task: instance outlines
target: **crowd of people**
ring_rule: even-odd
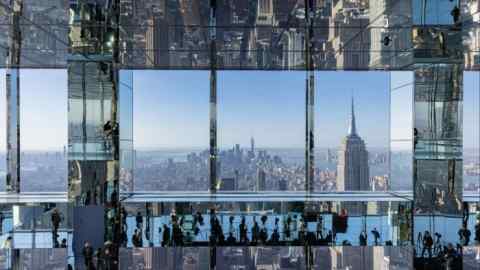
[[[480,245],[480,214],[476,219],[476,223],[474,227],[474,242],[471,241],[472,233],[467,226],[468,218],[465,218],[462,222],[461,228],[457,231],[458,241],[456,244],[450,242],[446,243],[442,238],[442,234],[435,232],[433,234],[429,231],[419,232],[417,236],[417,244],[416,242],[417,251],[421,250],[420,254],[416,254],[418,258],[429,263],[435,263],[449,269],[460,269],[462,261],[461,259],[463,254],[463,247],[471,245],[471,244]],[[476,255],[480,258],[480,253]]]
[[[193,220],[173,214],[170,217],[170,222],[166,222],[157,227],[161,246],[173,246],[194,245],[207,242],[211,245],[227,246],[240,245],[280,245],[308,243],[314,245],[335,245],[338,233],[345,233],[348,221],[348,216],[337,216],[338,221],[334,221],[332,230],[325,229],[323,219],[321,215],[312,220],[306,220],[302,215],[287,215],[281,222],[279,216],[252,216],[248,223],[246,216],[228,216],[228,224],[224,224],[213,209],[209,214],[209,227],[205,225],[204,216],[198,211],[193,216]],[[136,225],[131,236],[131,242],[134,247],[144,247],[143,234],[143,218],[139,212],[135,217]],[[381,233],[374,227],[370,232],[373,245],[382,245]],[[358,238],[360,246],[368,246],[369,235],[366,230],[362,230]],[[149,240],[149,245],[153,245],[151,237],[146,235],[151,229],[145,229],[145,239]],[[316,231],[308,230],[307,224],[313,222],[316,226]],[[344,240],[341,245],[353,245],[350,241]],[[122,245],[127,246],[128,240],[126,234]],[[392,241],[384,241],[384,245],[392,245]]]
[[[85,270],[110,270],[117,269],[118,266],[117,251],[114,244],[108,241],[104,243],[104,248],[98,248],[95,250],[90,243],[86,241],[82,250],[82,255],[84,260]]]

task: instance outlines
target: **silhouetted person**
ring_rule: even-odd
[[[460,8],[459,10],[458,6],[455,6],[451,12],[451,15],[455,24],[458,24],[460,21]]]
[[[324,239],[323,238],[323,220],[322,216],[319,216],[318,219],[316,227],[316,236],[318,240]]]
[[[450,242],[447,246],[444,256],[446,264],[446,270],[451,270],[458,269],[458,267],[456,267],[456,263],[455,263],[458,256],[458,254],[451,243]]]
[[[423,247],[421,257],[424,257],[425,251],[427,251],[430,259],[432,256],[432,251],[433,241],[432,236],[431,236],[429,231],[425,231],[423,237]]]
[[[300,241],[304,241],[305,239],[305,233],[306,225],[302,218],[301,218],[298,223],[298,240]]]
[[[325,239],[326,239],[326,242],[329,243],[333,242],[333,235],[331,230],[329,230]]]
[[[380,234],[376,228],[374,228],[371,232],[374,238],[374,243],[376,247],[379,244]]]
[[[236,242],[236,238],[232,235],[234,234],[230,232],[228,238],[227,236],[227,240],[226,241],[228,245],[234,245]]]
[[[180,226],[178,223],[174,223],[172,227],[172,232],[173,242],[174,246],[183,246],[183,234]]]
[[[418,142],[418,134],[419,136],[418,131],[418,129],[416,128],[415,127],[413,131],[414,135],[414,150],[416,149]]]
[[[104,260],[103,256],[104,257],[102,253],[103,253],[101,248],[98,248],[95,252],[95,254],[94,254],[96,258],[96,264],[97,270],[100,270],[105,268],[104,264],[105,264]]]
[[[458,232],[459,238],[460,241],[459,241],[462,246],[468,246],[468,245],[470,241],[471,234],[470,230],[468,230],[464,223],[461,228]]]
[[[84,258],[84,263],[87,270],[89,270],[94,269],[93,262],[93,257],[94,251],[89,242],[87,241],[86,241],[83,248],[82,253],[82,254]]]
[[[67,241],[64,237],[64,239],[62,239],[60,246],[60,248],[67,248]]]
[[[252,231],[252,241],[254,244],[258,244],[257,243],[259,239],[259,227],[257,222],[254,217]]]
[[[140,243],[140,239],[138,237],[138,229],[135,229],[133,234],[132,237],[132,243],[134,247],[141,247]]]
[[[136,227],[140,229],[142,228],[143,221],[143,217],[140,212],[137,212],[136,219],[135,217],[136,223]]]
[[[242,216],[240,226],[239,224],[240,241],[242,243],[247,243],[248,241],[247,233],[248,231],[246,223],[245,218],[246,217]]]
[[[3,222],[5,218],[4,214],[2,214],[4,213],[0,211],[0,235],[3,234]]]
[[[362,231],[359,236],[359,242],[360,246],[367,246],[367,233],[366,235],[365,231]]]
[[[475,240],[478,246],[479,244],[480,246],[480,219],[477,219],[475,226]]]
[[[288,240],[290,240],[291,234],[290,225],[292,221],[291,217],[289,216],[287,216],[287,219],[285,224],[284,225],[284,230],[285,238]]]
[[[434,251],[432,251],[436,254],[438,254],[440,251],[442,247],[441,246],[441,239],[442,235],[438,233],[434,233],[435,240],[434,247]]]
[[[234,222],[234,216],[230,216],[229,219],[229,226],[228,231],[230,235],[230,232],[233,236],[235,234],[235,230],[233,222]]]
[[[266,243],[268,238],[268,234],[266,224],[267,219],[268,221],[268,217],[264,215],[261,218],[262,225],[261,225],[259,237],[261,242],[264,243]]]
[[[162,243],[163,248],[164,247],[169,245],[170,241],[170,229],[165,223],[163,226]]]
[[[121,245],[124,247],[126,247],[128,242],[128,237],[127,232],[125,227],[123,231],[122,229],[121,236]]]
[[[274,230],[271,236],[270,241],[270,242],[274,244],[278,244],[280,240],[280,236],[278,230],[279,229],[274,229]]]
[[[53,226],[53,230],[54,234],[58,232],[59,226],[61,222],[61,217],[59,212],[58,209],[55,208],[52,212],[51,217],[52,224]]]

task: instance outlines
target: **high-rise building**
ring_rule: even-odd
[[[370,190],[369,183],[369,176],[368,153],[364,141],[357,133],[353,97],[352,99],[350,121],[347,135],[343,140],[341,147],[338,154],[337,175],[337,191],[353,191]]]
[[[266,189],[266,174],[264,170],[259,168],[258,171],[257,176],[256,191],[265,191]]]
[[[255,151],[255,142],[253,137],[252,136],[250,141],[251,143],[251,152],[254,153]]]
[[[146,45],[146,62],[147,66],[168,66],[170,57],[169,52],[169,28],[166,20],[157,16],[156,18],[147,20]]]

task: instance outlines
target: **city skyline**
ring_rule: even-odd
[[[241,71],[245,75],[235,79],[236,72],[219,72],[218,93],[218,147],[226,150],[237,144],[248,147],[251,136],[256,138],[258,148],[304,148],[304,74],[300,72],[290,72],[283,75],[286,82],[275,83],[276,91],[266,90],[272,76],[277,77],[276,72],[267,72],[248,78],[249,72]],[[142,71],[134,73],[134,115],[139,118],[134,124],[134,143],[137,150],[178,148],[189,149],[193,148],[204,149],[208,148],[208,72],[187,72],[191,79],[187,81],[181,80],[187,73],[168,71],[164,72]],[[370,81],[381,81],[379,85],[385,84],[385,89],[389,89],[387,72],[345,72],[318,72],[316,84],[315,125],[315,142],[318,149],[340,147],[339,139],[347,124],[345,120],[348,113],[348,101],[353,94],[358,102],[357,109],[363,120],[359,121],[359,130],[366,131],[364,138],[369,148],[388,148],[388,132],[391,132],[392,140],[412,139],[408,128],[411,124],[411,100],[413,87],[408,82],[412,76],[410,72],[392,72],[389,77],[392,88],[403,85],[400,91],[395,90],[392,94],[391,108],[384,113],[374,114],[379,108],[368,103],[373,96],[382,93],[385,100],[388,96],[388,91],[368,90],[361,91],[366,87],[371,87]],[[67,117],[63,112],[67,110],[67,70],[22,70],[21,99],[21,123],[22,127],[21,140],[22,151],[63,151],[63,147],[67,145]],[[478,76],[473,72],[464,72],[464,148],[478,148],[478,109],[479,95],[476,90],[479,84]],[[149,132],[152,123],[158,122],[154,113],[167,116],[169,121],[161,122]],[[180,104],[185,104],[183,115],[175,116],[169,115]],[[345,75],[349,76],[349,85],[335,84],[336,76],[340,78]],[[5,132],[0,134],[0,152],[5,152]],[[1,69],[0,84],[5,90],[5,70]],[[276,120],[274,128],[267,132],[263,132],[265,124],[272,123]],[[138,110],[145,107],[158,108],[151,116],[147,110]],[[373,123],[382,123],[383,127],[376,128],[377,132],[371,132]],[[152,85],[160,89],[162,93],[152,96]],[[391,114],[392,130],[388,131],[388,118],[389,110]],[[187,131],[182,128],[187,118],[191,121]],[[0,125],[4,127],[6,118],[3,109]],[[46,82],[58,81],[47,88],[41,86]],[[289,99],[288,106],[275,100]],[[5,98],[0,98],[0,107],[5,108]],[[49,119],[49,126],[42,125],[42,119]],[[232,132],[236,125],[242,128],[241,132]],[[255,99],[245,99],[253,93],[259,97]],[[232,78],[235,87],[226,88]],[[281,138],[271,138],[271,134],[282,134]],[[169,91],[163,91],[162,85],[168,85]],[[251,111],[245,114],[241,108],[247,108]],[[323,132],[328,125],[328,136]],[[258,119],[250,121],[257,113]],[[251,89],[239,91],[252,85]],[[54,106],[45,106],[47,101]],[[263,102],[272,100],[269,105]],[[265,119],[261,119],[264,112]],[[278,112],[278,116],[271,112]],[[283,126],[290,126],[288,130]]]

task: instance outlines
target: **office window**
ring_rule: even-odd
[[[305,72],[266,72],[226,71],[218,74],[218,136],[219,160],[217,168],[219,172],[220,190],[228,191],[233,189],[246,191],[285,190],[293,191],[305,189],[305,88]]]
[[[388,73],[384,72],[317,72],[315,84],[315,172],[314,189],[318,191],[384,191],[389,189],[389,128],[389,92]]]
[[[66,70],[20,70],[20,125],[21,131],[20,135],[21,149],[20,170],[21,178],[21,190],[26,192],[35,191],[66,191],[67,181],[67,159],[66,154],[68,113],[67,74]]]
[[[135,120],[133,124],[133,133],[135,154],[134,177],[134,189],[138,191],[208,191],[208,170],[209,112],[209,81],[208,72],[170,71],[134,71],[133,78],[134,91],[133,116]]]

